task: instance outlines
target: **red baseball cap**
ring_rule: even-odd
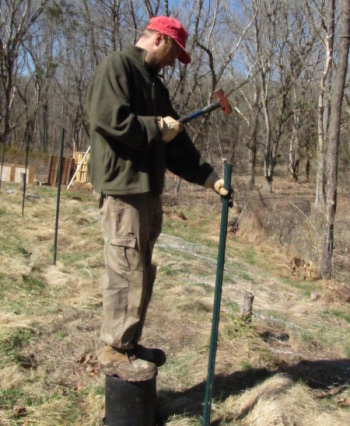
[[[146,28],[146,30],[153,30],[166,35],[170,36],[177,44],[181,49],[181,51],[178,57],[179,61],[185,64],[191,63],[191,58],[186,49],[186,43],[188,36],[188,32],[182,26],[178,20],[165,16],[158,16],[150,19],[150,23]]]

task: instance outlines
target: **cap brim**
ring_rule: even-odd
[[[184,64],[188,64],[191,62],[191,58],[190,56],[180,43],[179,43],[174,39],[173,39],[177,44],[180,48],[181,50],[180,54],[179,54],[177,59]]]

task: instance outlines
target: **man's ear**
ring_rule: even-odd
[[[155,45],[158,47],[161,43],[163,39],[163,34],[159,33],[157,33],[155,39]]]

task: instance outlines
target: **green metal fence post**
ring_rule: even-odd
[[[213,390],[213,383],[215,368],[215,364],[217,345],[218,331],[220,316],[220,312],[222,288],[224,267],[227,229],[229,202],[229,198],[222,198],[222,205],[220,235],[218,254],[217,269],[215,291],[211,334],[209,358],[204,407],[204,411],[202,421],[202,426],[209,426],[210,422],[210,415]],[[232,170],[232,165],[225,162],[224,180],[226,189],[230,189]]]
[[[57,240],[58,236],[58,231],[59,213],[60,201],[61,185],[62,163],[63,157],[64,139],[65,131],[62,127],[61,136],[60,155],[59,160],[58,181],[57,199],[56,210],[55,234],[55,235],[53,251],[53,264],[56,265]]]

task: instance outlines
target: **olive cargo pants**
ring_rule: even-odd
[[[100,201],[100,209],[102,220],[102,229],[105,246],[105,279],[103,289],[103,322],[100,339],[108,345],[124,349],[132,349],[141,336],[147,310],[151,297],[156,274],[156,266],[152,264],[152,254],[155,243],[161,231],[162,221],[162,208],[160,196],[147,193],[143,194],[120,196],[103,196]]]

